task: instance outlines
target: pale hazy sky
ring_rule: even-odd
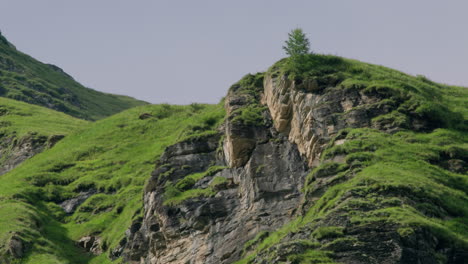
[[[230,85],[249,72],[264,71],[273,63],[284,56],[282,46],[288,32],[295,27],[301,27],[308,34],[313,52],[338,55],[395,68],[411,74],[423,74],[435,81],[451,84],[468,86],[468,0],[322,0],[313,1],[237,0],[233,1],[213,0],[160,1],[156,0],[83,0],[75,1],[53,0],[0,0],[0,30],[20,50],[44,62],[56,64],[86,86],[102,91],[128,95],[154,103],[166,102],[180,104],[195,102],[216,103],[225,94]]]

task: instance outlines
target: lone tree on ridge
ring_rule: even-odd
[[[283,46],[284,51],[285,49],[286,54],[290,56],[288,63],[288,67],[291,71],[296,73],[300,73],[304,67],[305,62],[306,60],[305,56],[310,53],[309,48],[310,50],[310,44],[308,39],[304,33],[301,28],[294,28],[288,35],[288,40],[285,41],[285,46]]]
[[[310,45],[309,41],[303,31],[299,28],[295,28],[289,33],[288,34],[288,40],[284,43],[287,45],[283,46],[283,48],[286,52],[286,54],[293,58],[300,56],[305,55],[309,53]]]

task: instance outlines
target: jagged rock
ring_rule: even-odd
[[[47,148],[51,148],[59,141],[65,137],[65,135],[52,135],[51,137],[50,135],[47,141]]]
[[[240,167],[245,165],[249,158],[251,153],[255,147],[256,143],[256,137],[255,133],[259,130],[254,127],[242,124],[241,122],[233,122],[233,120],[239,113],[235,111],[246,106],[253,99],[249,95],[236,93],[236,90],[231,89],[225,99],[225,107],[228,117],[224,126],[225,130],[225,137],[223,149],[227,164],[231,167]]]
[[[26,249],[25,246],[24,242],[22,238],[15,234],[10,238],[8,245],[8,253],[13,257],[18,259],[23,257]]]
[[[120,257],[122,254],[125,248],[125,246],[127,243],[127,238],[123,238],[119,243],[119,244],[116,248],[112,249],[109,255],[110,259],[113,260],[114,260]],[[130,234],[131,233],[127,234],[130,235]]]
[[[59,206],[63,208],[64,211],[68,214],[72,214],[76,209],[76,208],[89,198],[91,196],[97,192],[94,190],[89,190],[85,192],[82,192],[76,197],[66,200],[59,204]]]
[[[96,236],[86,236],[79,239],[77,244],[82,248],[91,253],[95,255],[99,255],[102,254],[101,242],[101,238],[100,238]]]
[[[254,138],[254,132],[250,127],[244,126],[241,124],[234,124],[228,121],[225,127],[226,131],[226,138],[224,141],[224,146],[223,148],[225,157],[227,162],[230,167],[240,167],[245,165],[249,158],[256,144],[256,140]]]
[[[278,131],[287,135],[290,141],[296,143],[300,152],[308,158],[309,165],[314,166],[318,164],[318,160],[323,149],[330,139],[340,130],[347,127],[371,127],[371,118],[389,112],[393,109],[387,106],[379,106],[375,105],[383,98],[379,95],[367,95],[357,90],[339,88],[331,86],[318,88],[316,82],[298,85],[293,81],[289,80],[285,75],[274,77],[266,74],[264,81],[264,96],[262,100],[269,108],[275,127]],[[304,85],[309,88],[303,89]]]
[[[143,113],[139,115],[139,119],[142,120],[143,120],[153,117],[153,115],[149,113]]]

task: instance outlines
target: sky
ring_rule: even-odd
[[[391,0],[291,0],[287,1],[273,0],[185,0],[85,0],[75,1],[53,0],[0,0],[0,29],[3,35],[21,51],[41,61],[59,66],[85,86],[104,92],[128,95],[153,103],[189,104],[193,102],[206,103],[217,103],[226,93],[229,87],[247,73],[263,72],[276,61],[285,56],[282,47],[290,30],[299,26],[307,34],[313,52],[337,55],[394,68],[410,74],[422,74],[434,81],[468,87],[468,0]]]

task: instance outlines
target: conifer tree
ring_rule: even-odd
[[[285,42],[286,44],[283,48],[286,52],[286,54],[292,57],[294,57],[308,54],[309,52],[310,45],[309,41],[306,36],[300,28],[296,28],[291,31],[288,35],[289,39]]]
[[[310,44],[308,39],[301,28],[294,28],[288,35],[288,40],[285,41],[285,46],[282,47],[290,57],[288,62],[290,70],[297,73],[301,71],[306,55],[309,54]]]

